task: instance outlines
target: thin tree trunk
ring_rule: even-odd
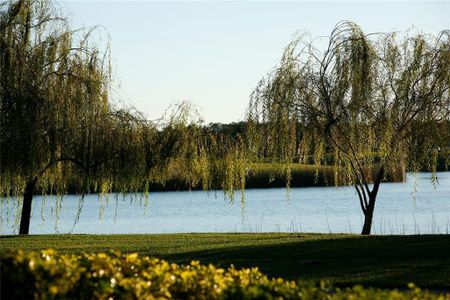
[[[377,195],[379,188],[384,176],[384,167],[381,167],[376,178],[374,182],[374,186],[372,190],[369,194],[369,202],[364,213],[365,218],[364,221],[363,228],[361,234],[364,235],[370,235],[373,221],[373,217],[376,200]]]
[[[374,209],[375,205],[376,197],[372,199],[372,197],[369,197],[369,204],[367,207],[365,212],[364,213],[364,217],[365,215],[363,227],[361,234],[364,235],[370,235],[372,226]]]
[[[19,233],[20,234],[28,234],[29,232],[30,220],[31,216],[32,200],[33,195],[36,182],[33,180],[31,181],[26,183],[26,185],[23,198],[23,204],[21,218]]]

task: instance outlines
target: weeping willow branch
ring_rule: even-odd
[[[450,77],[448,73],[450,66],[450,40],[448,31],[441,32],[437,37],[420,33],[413,35],[405,34],[400,38],[395,34],[364,34],[360,26],[348,21],[342,21],[331,32],[327,48],[321,53],[311,42],[305,41],[305,35],[289,44],[284,52],[280,63],[266,78],[262,79],[252,95],[248,116],[253,134],[258,136],[252,138],[252,148],[257,157],[278,160],[290,159],[283,151],[272,151],[278,147],[296,148],[302,158],[313,156],[315,164],[333,164],[349,184],[354,186],[365,218],[363,233],[370,233],[376,197],[381,183],[389,173],[395,173],[400,166],[416,170],[425,165],[435,171],[436,151],[449,148],[450,128]],[[294,138],[279,128],[301,128]],[[340,152],[331,160],[327,159],[335,151]]]

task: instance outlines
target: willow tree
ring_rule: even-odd
[[[289,44],[285,50],[280,63],[267,77],[262,80],[252,95],[248,115],[252,139],[250,148],[257,157],[268,157],[290,163],[295,159],[302,163],[333,164],[335,171],[335,184],[339,182],[354,185],[364,217],[363,234],[370,234],[378,191],[383,180],[399,168],[416,171],[424,167],[435,172],[437,151],[448,149],[450,105],[449,89],[450,85],[450,33],[445,31],[436,36],[422,34],[408,35],[399,38],[397,34],[364,34],[360,27],[351,22],[340,22],[332,31],[324,51],[320,51],[303,36]]]
[[[23,197],[19,234],[27,234],[29,229],[33,195],[38,192],[64,194],[71,188],[71,192],[82,194],[93,192],[147,192],[152,182],[164,183],[173,179],[184,182],[188,187],[202,186],[205,190],[218,185],[232,192],[236,186],[242,186],[244,173],[235,171],[239,148],[234,143],[217,141],[214,137],[203,134],[200,119],[196,117],[189,102],[177,105],[162,124],[147,121],[140,113],[129,109],[116,109],[112,104],[109,95],[111,80],[108,47],[100,48],[95,42],[95,30],[72,30],[65,19],[59,15],[52,1],[18,0],[3,3],[0,10],[0,152],[0,195]]]
[[[1,118],[0,129],[1,171],[0,186],[2,195],[24,196],[19,234],[28,234],[33,194],[39,191],[63,193],[75,182],[76,192],[84,193],[95,190],[106,191],[114,184],[122,190],[133,189],[149,170],[143,145],[153,139],[155,130],[137,114],[129,111],[113,109],[108,97],[110,78],[109,53],[108,47],[101,51],[92,40],[92,30],[71,30],[66,20],[58,15],[52,1],[21,0],[2,3],[0,19],[0,112]]]
[[[223,189],[225,198],[233,200],[235,190],[240,189],[242,200],[248,168],[248,154],[245,149],[242,134],[237,134],[233,136],[213,131],[203,125],[203,120],[195,106],[185,100],[169,109],[164,121],[159,123],[158,141],[155,145],[157,165],[153,167],[149,175],[149,183],[163,183],[174,182],[179,185],[171,188],[184,189],[201,189],[208,191],[215,189]]]

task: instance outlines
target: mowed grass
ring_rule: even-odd
[[[211,263],[223,267],[233,264],[238,267],[258,267],[269,276],[282,277],[287,279],[328,280],[339,286],[347,286],[361,284],[367,286],[404,288],[411,281],[424,288],[450,289],[450,235],[393,236],[373,236],[365,237],[356,235],[322,234],[280,234],[276,233],[246,234],[215,234],[171,234],[149,235],[46,235],[24,236],[0,236],[1,251],[8,249],[38,250],[52,248],[64,253],[99,252],[107,252],[111,250],[119,250],[123,252],[135,252],[145,255],[159,257],[175,263],[187,263],[193,260],[199,260],[203,263]]]

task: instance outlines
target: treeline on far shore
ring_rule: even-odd
[[[246,178],[245,187],[247,189],[265,188],[304,187],[314,187],[341,186],[345,185],[345,181],[338,179],[340,175],[333,166],[322,166],[299,164],[290,164],[290,165],[270,163],[256,163],[251,165]],[[166,191],[189,190],[202,190],[202,185],[191,187],[185,183],[174,179],[168,181],[163,184],[153,183],[149,186],[151,191]],[[387,176],[386,181],[391,182],[400,182],[405,180],[405,174],[400,167],[394,173]],[[369,180],[373,177],[374,171],[367,173]],[[218,190],[224,188],[220,186],[212,186],[212,189]]]
[[[345,176],[346,172],[335,168],[333,158],[329,157],[324,158],[322,165],[315,165],[312,157],[305,163],[300,163],[299,158],[294,158],[290,164],[285,163],[265,162],[261,162],[248,163],[245,179],[245,189],[297,187],[319,187],[348,185],[351,180],[346,180]],[[185,179],[174,176],[157,181],[150,177],[146,184],[144,178],[140,186],[132,190],[124,191],[112,185],[107,192],[125,192],[135,193],[146,192],[200,190],[204,189],[201,178],[195,185]],[[211,123],[201,126],[200,134],[215,136],[217,140],[236,140],[246,136],[247,122],[234,122],[229,124]],[[89,184],[87,190],[82,190],[78,181],[69,179],[63,193],[71,194],[90,193],[101,193],[101,187]],[[437,156],[436,172],[450,171],[450,148],[447,150],[441,150]],[[398,168],[388,171],[384,180],[388,182],[403,182],[406,178],[406,172],[413,171],[399,166]],[[35,190],[34,195],[47,194],[61,194],[49,186],[45,188],[40,187]],[[213,175],[208,189],[215,190],[226,190],[220,180],[215,180]],[[372,166],[365,170],[367,180],[371,183],[378,169]],[[424,172],[432,172],[431,166],[423,166],[417,171]],[[239,190],[239,186],[233,188]],[[165,132],[160,132],[162,136]]]

